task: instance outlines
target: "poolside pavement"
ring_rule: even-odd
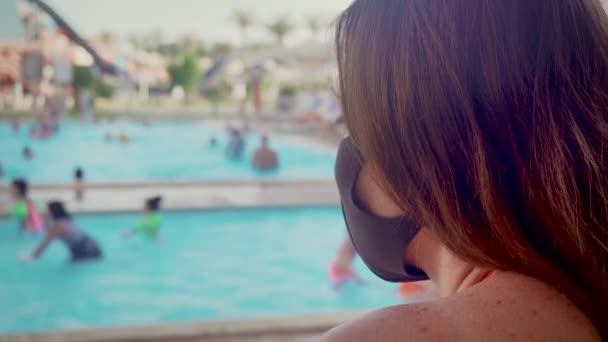
[[[300,181],[253,181],[223,182],[161,182],[118,184],[91,184],[87,186],[84,201],[75,200],[72,185],[43,185],[33,186],[30,192],[33,199],[42,202],[53,200],[63,200],[72,212],[79,213],[127,212],[142,210],[145,198],[156,195],[163,195],[163,209],[168,210],[209,210],[266,207],[311,206],[339,205],[339,196],[334,180],[304,180]],[[8,216],[11,203],[9,186],[1,186],[0,191],[0,216]]]

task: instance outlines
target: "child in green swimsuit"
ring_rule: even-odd
[[[27,181],[23,178],[19,178],[12,181],[12,194],[14,202],[11,208],[11,216],[19,221],[20,227],[20,231],[23,232],[29,230],[34,231],[38,231],[40,227],[34,227],[37,225],[43,224],[43,222],[32,222],[31,217],[30,209],[39,211],[35,214],[42,215],[44,208],[30,199],[28,194],[29,186]]]
[[[129,230],[122,234],[126,237],[137,234],[142,234],[147,237],[155,239],[160,245],[162,242],[159,233],[160,228],[162,221],[159,211],[162,199],[159,195],[146,200],[144,210],[144,216],[136,227],[135,229]]]

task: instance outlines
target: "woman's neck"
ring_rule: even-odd
[[[450,250],[427,231],[421,231],[415,242],[412,256],[415,265],[424,271],[435,285],[440,297],[448,296],[473,286],[484,280],[491,272],[491,270],[477,267],[461,259],[453,254]]]
[[[463,261],[456,257],[449,251],[445,247],[441,246],[438,250],[435,259],[425,263],[423,262],[421,266],[436,286],[441,297],[453,294],[469,287],[477,283],[484,275],[483,271]]]

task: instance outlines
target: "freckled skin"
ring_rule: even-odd
[[[552,287],[535,279],[510,272],[496,272],[486,280],[451,296],[428,302],[416,304],[406,304],[382,309],[368,314],[356,321],[348,323],[331,331],[323,337],[321,341],[490,341],[560,341],[601,342],[600,338],[592,324],[578,308],[570,303],[565,297]]]

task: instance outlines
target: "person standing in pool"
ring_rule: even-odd
[[[239,130],[234,128],[230,128],[229,131],[230,135],[230,139],[227,148],[227,155],[232,159],[236,160],[241,159],[245,146],[245,141],[243,135]]]
[[[25,146],[23,149],[23,157],[25,160],[29,160],[33,159],[33,153],[30,147],[29,146]]]
[[[11,216],[17,219],[20,224],[20,232],[30,231],[34,233],[42,231],[44,228],[44,221],[42,217],[42,212],[45,211],[28,196],[29,188],[28,182],[23,178],[19,178],[12,181],[12,190],[13,204],[11,208]]]
[[[277,153],[268,146],[268,136],[261,136],[261,142],[260,147],[255,151],[252,160],[252,166],[256,169],[260,171],[270,171],[274,170],[278,168],[278,160]]]
[[[159,233],[162,220],[159,212],[162,199],[161,195],[146,199],[144,210],[144,216],[137,227],[134,229],[128,230],[123,233],[124,238],[140,233],[150,238],[155,239],[159,244],[163,244]]]
[[[18,119],[13,119],[11,123],[14,135],[15,133],[16,135],[19,131],[20,127],[20,123]]]
[[[82,168],[78,167],[75,171],[74,176],[74,191],[75,199],[78,201],[82,201],[84,198],[84,185],[83,181],[84,177],[84,172]]]
[[[336,289],[340,287],[350,280],[354,281],[359,284],[363,284],[364,282],[357,272],[353,269],[352,265],[357,254],[353,245],[349,237],[345,237],[339,247],[334,258],[330,263],[328,267],[327,273],[330,280]]]
[[[77,227],[74,223],[71,215],[65,208],[64,204],[59,201],[50,201],[47,206],[48,211],[52,223],[46,232],[45,238],[32,253],[22,256],[22,261],[27,262],[38,259],[43,253],[51,242],[57,239],[61,240],[71,253],[71,262],[77,262],[95,260],[101,258],[103,254],[99,244],[89,235]]]

